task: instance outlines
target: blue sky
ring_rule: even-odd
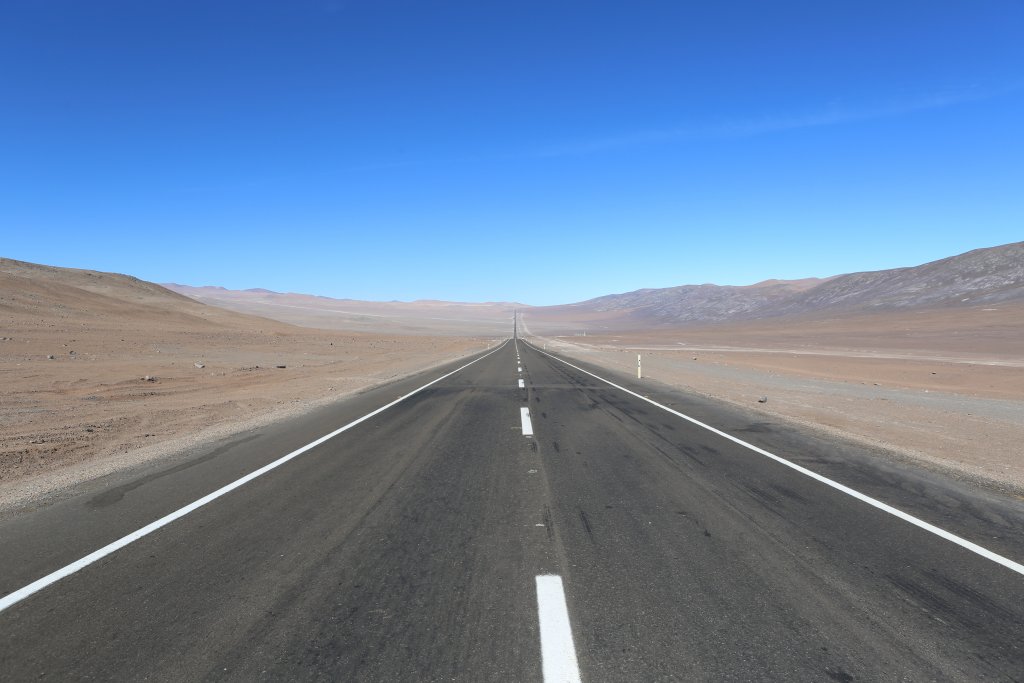
[[[564,303],[619,291],[693,283],[739,284],[913,265],[977,248],[1024,239],[1024,5],[1017,0],[736,2],[423,2],[373,1],[209,2],[11,0],[0,12],[0,256],[55,265],[124,272],[157,282],[253,287],[367,299],[516,300],[533,304]]]

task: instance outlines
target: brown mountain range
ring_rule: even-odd
[[[214,286],[196,287],[167,282],[164,287],[200,302],[242,313],[261,316],[301,326],[344,330],[406,334],[436,334],[462,336],[488,335],[505,337],[511,332],[513,311],[524,306],[513,302],[464,303],[431,300],[379,302],[332,298],[300,293],[281,293],[263,289],[231,290]]]
[[[689,285],[659,289],[642,289],[627,293],[609,295],[569,305],[529,309],[529,321],[550,328],[562,322],[573,328],[588,323],[603,329],[648,329],[822,314],[863,314],[872,312],[945,308],[962,308],[1024,301],[1024,241],[978,250],[913,267],[841,275],[829,278],[787,281],[771,280],[748,286]]]

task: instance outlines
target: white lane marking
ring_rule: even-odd
[[[524,379],[520,378],[518,381],[518,388],[523,389],[521,388],[525,388],[525,386]]]
[[[581,679],[561,577],[556,575],[538,575],[536,579],[536,584],[542,658],[543,679],[545,683],[580,683]]]
[[[1,612],[39,591],[145,536],[257,478],[359,424],[379,414],[436,383],[449,377],[495,353],[505,345],[507,341],[496,349],[406,394],[395,400],[276,460],[129,534],[1,598],[0,607]]]
[[[1024,565],[991,551],[972,542],[860,492],[713,427],[614,383],[535,347],[530,347],[551,358],[681,418],[691,423],[766,457],[837,490],[926,531],[958,545],[978,555],[1003,566],[1019,574],[1024,575]]]
[[[522,372],[522,368],[521,366],[517,366],[517,371],[521,373]]]
[[[533,436],[533,429],[528,407],[522,407],[521,411],[522,431],[524,436]]]

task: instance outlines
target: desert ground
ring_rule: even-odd
[[[182,288],[193,299],[127,276],[54,268],[0,259],[0,424],[0,508],[43,498],[79,482],[148,460],[176,456],[191,448],[343,397],[357,391],[479,351],[508,336],[513,304],[367,303],[261,291],[235,292],[213,288]],[[884,456],[906,459],[990,486],[1024,495],[1024,303],[1010,302],[983,306],[797,317],[640,330],[629,330],[621,313],[582,311],[521,308],[521,333],[541,346],[635,375],[637,353],[642,355],[645,378],[738,404],[768,420],[783,420],[859,440]]]
[[[1024,304],[1008,303],[992,306],[798,318],[698,326],[656,331],[604,331],[591,323],[591,333],[551,334],[574,324],[541,319],[531,324],[532,311],[523,312],[524,327],[531,341],[569,356],[636,375],[637,355],[641,355],[645,381],[660,382],[737,404],[767,420],[785,420],[861,441],[886,457],[904,458],[993,488],[1024,494]]]
[[[152,284],[125,276],[47,267],[0,259],[0,425],[0,508],[46,498],[75,483],[156,458],[172,457],[188,448],[340,398],[369,387],[471,354],[494,343],[488,338],[369,334],[299,327],[200,304]]]

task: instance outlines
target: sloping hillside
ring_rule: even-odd
[[[919,266],[872,272],[855,273],[834,278],[796,297],[769,314],[798,314],[829,309],[912,309],[963,305],[992,304],[1024,299],[1024,241],[998,247],[976,250]]]
[[[206,305],[131,276],[52,267],[0,258],[0,446],[0,509],[79,481],[204,443],[376,384],[481,350],[487,343],[471,338],[400,336],[304,328]]]
[[[48,320],[103,320],[115,324],[130,324],[134,321],[150,326],[180,325],[208,327],[225,325],[244,329],[281,325],[272,321],[257,319],[202,304],[158,285],[128,275],[48,266],[0,258],[0,313],[44,324]]]
[[[540,322],[580,322],[600,320],[606,328],[631,328],[760,319],[783,316],[801,316],[823,312],[836,313],[966,306],[1024,300],[1024,241],[1002,246],[977,250],[915,267],[848,274],[820,280],[772,281],[741,287],[710,285],[692,285],[661,289],[645,289],[623,294],[609,295],[572,305],[530,309],[528,319]]]

